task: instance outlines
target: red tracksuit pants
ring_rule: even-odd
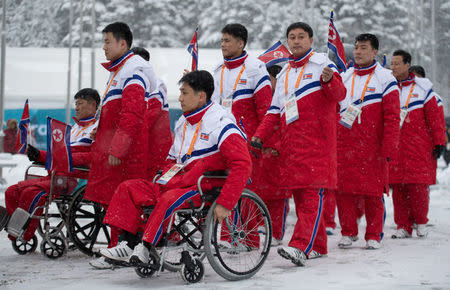
[[[272,236],[278,240],[282,240],[284,236],[286,227],[286,219],[289,212],[289,200],[287,197],[286,199],[270,200],[264,200],[264,204],[265,203],[270,215],[272,224]]]
[[[312,249],[313,250],[321,254],[327,254],[327,236],[322,216],[323,210],[323,189],[318,190],[316,189],[294,189],[292,192],[296,209],[297,220],[292,237],[289,243],[289,246],[297,248],[303,251],[308,256]]]
[[[333,190],[325,189],[324,192],[324,209],[323,216],[325,227],[335,229],[336,225],[335,218],[336,206],[335,191]]]
[[[339,219],[342,230],[341,231],[342,236],[358,236],[358,226],[357,222],[358,214],[358,205],[361,204],[361,199],[363,199],[365,216],[367,225],[366,229],[365,238],[366,241],[372,239],[380,242],[383,237],[383,229],[385,217],[385,213],[384,200],[382,196],[377,196],[361,195],[349,193],[337,193],[336,197]]]
[[[44,205],[45,203],[47,191],[43,189],[50,187],[50,180],[47,176],[42,178],[27,180],[18,183],[7,188],[5,192],[5,204],[9,215],[11,216],[17,208],[21,208],[31,213],[37,207]],[[31,219],[31,220],[23,236],[24,240],[29,241],[33,236],[39,224],[39,219]],[[43,209],[37,209],[34,215],[41,216],[43,212]],[[8,236],[12,240],[16,239],[14,237],[10,236]]]
[[[117,188],[112,198],[106,215],[103,222],[111,226],[119,228],[129,232],[135,234],[143,227],[145,227],[142,240],[150,243],[156,245],[166,230],[172,214],[178,209],[191,207],[188,202],[190,199],[196,207],[201,204],[201,198],[195,186],[187,188],[178,188],[169,190],[161,194],[158,186],[147,180],[135,179],[122,182]],[[151,206],[155,206],[145,226],[142,224],[142,206]]]
[[[393,193],[392,194],[394,209],[394,220],[397,225],[397,229],[401,228],[407,230],[411,235],[412,231],[412,223],[421,224],[426,224],[428,220],[427,216],[429,208],[429,184],[392,184]]]

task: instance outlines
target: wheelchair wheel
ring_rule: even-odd
[[[158,264],[159,257],[155,256],[153,253],[149,253],[149,260],[148,264],[140,264],[135,267],[135,271],[138,276],[142,278],[150,278],[159,268],[159,262]]]
[[[23,255],[34,252],[36,249],[38,244],[38,240],[35,234],[30,241],[25,241],[17,239],[16,238],[13,242],[12,240],[12,246],[15,252],[19,254],[19,255]]]
[[[83,199],[84,191],[85,187],[82,187],[74,193],[74,197],[69,207],[67,217],[67,227],[70,238],[74,245],[82,252],[90,256],[98,255],[95,246],[103,245],[104,246],[108,245],[110,241],[110,234],[107,226],[103,224],[103,218],[106,212],[98,203],[86,200]]]
[[[55,237],[50,237],[48,241],[44,239],[41,243],[40,247],[41,251],[42,254],[51,259],[56,259],[62,256],[63,256],[66,251],[66,247],[64,239],[58,236],[53,236]]]
[[[198,258],[192,260],[192,265],[188,266],[185,264],[182,265],[180,271],[181,276],[184,281],[188,283],[196,283],[200,281],[203,278],[204,274],[204,268],[203,263]]]
[[[272,231],[270,216],[266,206],[260,198],[254,193],[245,189],[230,216],[225,219],[222,223],[214,222],[214,210],[216,203],[211,206],[207,216],[205,233],[203,238],[204,242],[206,255],[211,266],[219,275],[228,280],[240,280],[249,278],[256,274],[265,262],[270,250]],[[258,227],[261,228],[264,230],[258,231]]]

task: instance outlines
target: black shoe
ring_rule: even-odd
[[[0,231],[1,231],[5,228],[8,223],[10,216],[8,214],[7,209],[2,206],[0,206]]]

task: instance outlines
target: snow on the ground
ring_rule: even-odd
[[[340,236],[338,229],[334,236],[329,236],[328,247],[329,252],[328,257],[308,261],[306,267],[297,267],[278,256],[275,249],[271,251],[268,259],[263,267],[252,279],[235,282],[226,281],[214,272],[204,259],[206,266],[204,279],[200,283],[186,286],[178,273],[162,272],[160,276],[147,279],[139,278],[131,267],[112,270],[93,270],[88,263],[91,258],[77,251],[71,251],[65,256],[57,260],[51,260],[39,254],[39,248],[35,253],[23,256],[16,254],[4,232],[0,233],[0,288],[11,289],[145,289],[153,288],[184,289],[303,289],[450,289],[450,168],[444,168],[445,164],[440,160],[438,172],[438,184],[431,188],[429,222],[429,236],[425,239],[414,238],[403,240],[394,240],[389,237],[395,230],[391,197],[386,197],[387,217],[382,248],[378,250],[365,250],[363,238],[365,227],[364,221],[360,225],[360,238],[352,249],[343,250],[336,247]],[[16,161],[18,166],[14,168],[3,168],[3,175],[9,186],[23,178],[24,170],[29,163],[24,156],[7,156],[1,155],[0,161],[6,158]],[[288,217],[288,231],[284,242],[286,246],[296,219],[292,209]],[[0,194],[0,205],[4,205],[4,194]]]

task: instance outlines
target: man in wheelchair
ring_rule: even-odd
[[[6,225],[9,234],[9,238],[13,241],[18,237],[28,242],[33,236],[39,224],[39,219],[34,217],[41,216],[43,211],[42,207],[44,203],[52,185],[50,175],[44,177],[22,181],[9,187],[5,192],[5,201],[6,209],[0,205],[0,232]],[[71,130],[70,143],[73,161],[73,165],[87,165],[90,147],[93,140],[91,136],[92,131],[97,127],[97,121],[95,116],[100,100],[99,94],[95,89],[85,88],[76,93],[74,97],[75,103],[75,115],[74,119],[75,123]],[[57,172],[56,175],[61,176],[70,176],[67,178],[56,178],[57,182],[53,186],[53,194],[57,195],[70,193],[74,190],[77,184],[77,179],[69,177],[86,178],[87,177],[85,173],[76,172],[72,173],[64,172]],[[18,215],[25,212],[24,216],[29,216],[28,221],[23,225],[26,229],[22,236],[19,236],[20,228],[14,229],[18,225],[9,225],[8,220],[16,210]],[[27,154],[30,161],[35,161],[41,163],[45,163],[47,153],[27,144]]]
[[[211,102],[210,98],[214,90],[214,81],[210,73],[206,71],[193,71],[183,76],[179,82],[181,86],[179,100],[182,108],[183,114],[177,122],[175,128],[175,137],[167,159],[171,162],[165,169],[155,184],[148,180],[137,179],[125,181],[119,185],[114,194],[104,219],[104,223],[122,230],[124,239],[117,247],[99,250],[101,254],[108,259],[119,261],[128,261],[132,264],[136,265],[148,262],[150,253],[160,240],[168,225],[171,216],[176,210],[200,205],[202,201],[196,184],[199,177],[206,171],[228,170],[228,177],[224,180],[205,180],[202,184],[202,190],[208,190],[218,186],[223,186],[219,196],[216,201],[217,205],[214,210],[214,218],[221,221],[228,216],[240,197],[251,173],[251,161],[247,147],[245,135],[236,125],[234,117],[219,105]],[[138,238],[137,233],[142,224],[142,206],[155,206],[146,223],[142,238]]]

